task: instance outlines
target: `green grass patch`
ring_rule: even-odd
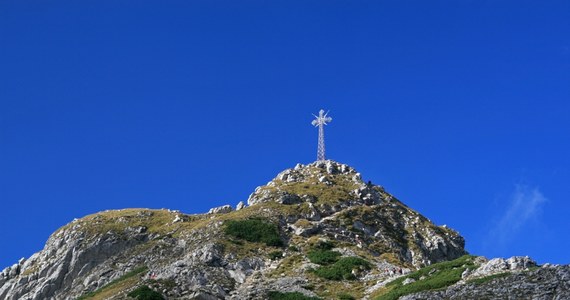
[[[164,300],[164,297],[159,293],[153,290],[147,286],[145,285],[146,286],[141,286],[127,294],[128,297],[134,298],[138,300]]]
[[[275,291],[270,291],[268,294],[268,299],[271,300],[320,300],[320,298],[307,296],[299,292],[284,292],[286,293]]]
[[[338,295],[338,299],[341,300],[356,300],[356,298],[351,295],[347,293],[341,293]]]
[[[328,250],[322,250],[318,249],[320,250],[312,250],[307,253],[307,256],[309,260],[313,263],[315,263],[321,265],[329,265],[334,263],[338,261],[338,260],[341,255],[339,252]]]
[[[368,270],[371,268],[371,264],[367,261],[361,258],[357,257],[344,257],[339,259],[331,265],[322,266],[318,268],[313,271],[317,276],[330,280],[340,281],[341,280],[351,280],[356,278],[351,272],[356,269],[361,270]]]
[[[311,167],[313,175],[300,182],[286,182],[279,180],[274,180],[274,186],[264,186],[260,189],[272,192],[279,190],[296,195],[308,195],[313,196],[316,200],[315,204],[319,205],[323,204],[334,205],[347,200],[353,199],[356,197],[350,193],[355,189],[358,188],[358,184],[351,180],[351,176],[347,176],[342,174],[335,175],[329,174],[323,169],[316,167]],[[332,183],[332,186],[318,181],[318,177],[325,175],[328,181]]]
[[[269,246],[282,246],[283,242],[280,237],[277,225],[268,222],[260,219],[248,219],[244,220],[227,220],[225,223],[225,233],[231,236],[251,242],[262,242]]]
[[[402,296],[409,294],[423,291],[440,289],[451,285],[457,282],[461,279],[461,275],[467,268],[474,268],[473,257],[468,255],[465,255],[455,260],[433,264],[433,265],[423,268],[406,276],[401,277],[387,284],[385,293],[374,299],[377,300],[395,300]],[[402,282],[407,278],[411,278],[417,281],[403,286]]]
[[[281,277],[281,274],[285,274],[287,276],[298,276],[302,270],[300,267],[304,260],[303,256],[299,254],[294,254],[286,256],[282,259],[276,269],[275,269],[269,273],[269,277]]]
[[[173,234],[195,226],[202,217],[198,216],[191,216],[166,210],[132,209],[122,209],[120,210],[112,210],[101,212],[84,217],[75,222],[70,223],[57,230],[56,233],[76,225],[80,225],[79,230],[88,234],[88,237],[93,238],[98,235],[110,232],[123,236],[131,234],[125,231],[129,228],[145,227],[148,233],[156,233],[162,235]],[[183,218],[185,222],[172,223],[176,215]]]
[[[467,281],[467,283],[471,284],[480,285],[493,280],[499,278],[505,277],[511,275],[511,273],[505,272],[504,273],[500,273],[491,275],[484,277],[472,279]]]
[[[324,240],[318,240],[313,247],[314,249],[321,250],[329,250],[333,249],[335,245],[334,244],[333,242]]]
[[[396,253],[391,253],[391,252],[389,253],[382,253],[380,256],[381,259],[383,259],[389,263],[393,264],[394,265],[401,265],[402,263],[402,262]]]
[[[78,298],[78,300],[82,300],[92,298],[94,298],[99,295],[105,292],[106,291],[110,290],[124,282],[144,272],[148,271],[148,267],[144,266],[143,266],[136,268],[131,271],[126,273],[122,276],[119,278],[112,281],[106,285],[92,292],[90,292]]]

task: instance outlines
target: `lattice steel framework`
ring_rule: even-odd
[[[318,116],[317,116],[313,114],[313,115],[316,119],[312,121],[312,125],[319,128],[318,142],[317,157],[317,161],[321,161],[325,160],[325,150],[324,129],[324,125],[332,121],[332,118],[327,116],[328,112],[326,113],[321,109]]]

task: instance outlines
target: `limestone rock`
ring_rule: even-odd
[[[177,214],[172,222],[173,223],[183,222],[183,218],[179,215]]]
[[[223,206],[211,208],[208,212],[208,214],[213,214],[228,213],[234,210],[233,209],[231,206],[232,205],[223,205]]]
[[[535,261],[531,259],[527,256],[524,257],[520,256],[515,256],[507,259],[501,258],[495,258],[488,261],[480,265],[480,267],[473,271],[467,276],[464,278],[467,280],[475,278],[484,277],[508,271],[518,271],[527,270],[532,267],[536,267],[537,265]]]
[[[290,226],[296,235],[308,237],[318,232],[321,228],[320,223],[313,224],[313,223],[308,222],[305,224],[291,224]]]

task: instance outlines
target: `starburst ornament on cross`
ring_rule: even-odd
[[[317,161],[321,161],[325,160],[325,152],[324,129],[324,125],[332,121],[332,118],[327,116],[328,112],[326,113],[321,109],[318,116],[317,116],[313,114],[313,115],[316,119],[312,121],[312,125],[319,128],[318,143],[317,157]]]

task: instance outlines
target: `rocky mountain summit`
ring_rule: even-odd
[[[235,208],[229,205],[213,208],[207,213],[190,215],[171,210],[127,209],[102,212],[74,220],[51,235],[43,250],[0,272],[0,299],[133,299],[144,295],[145,299],[399,299],[509,299],[513,294],[518,299],[569,299],[569,266],[538,266],[528,257],[489,260],[467,254],[464,248],[464,239],[455,231],[445,226],[437,226],[428,219],[405,205],[378,185],[363,181],[360,174],[350,166],[329,160],[296,166],[280,173],[268,183],[255,189],[246,203],[240,201]]]

